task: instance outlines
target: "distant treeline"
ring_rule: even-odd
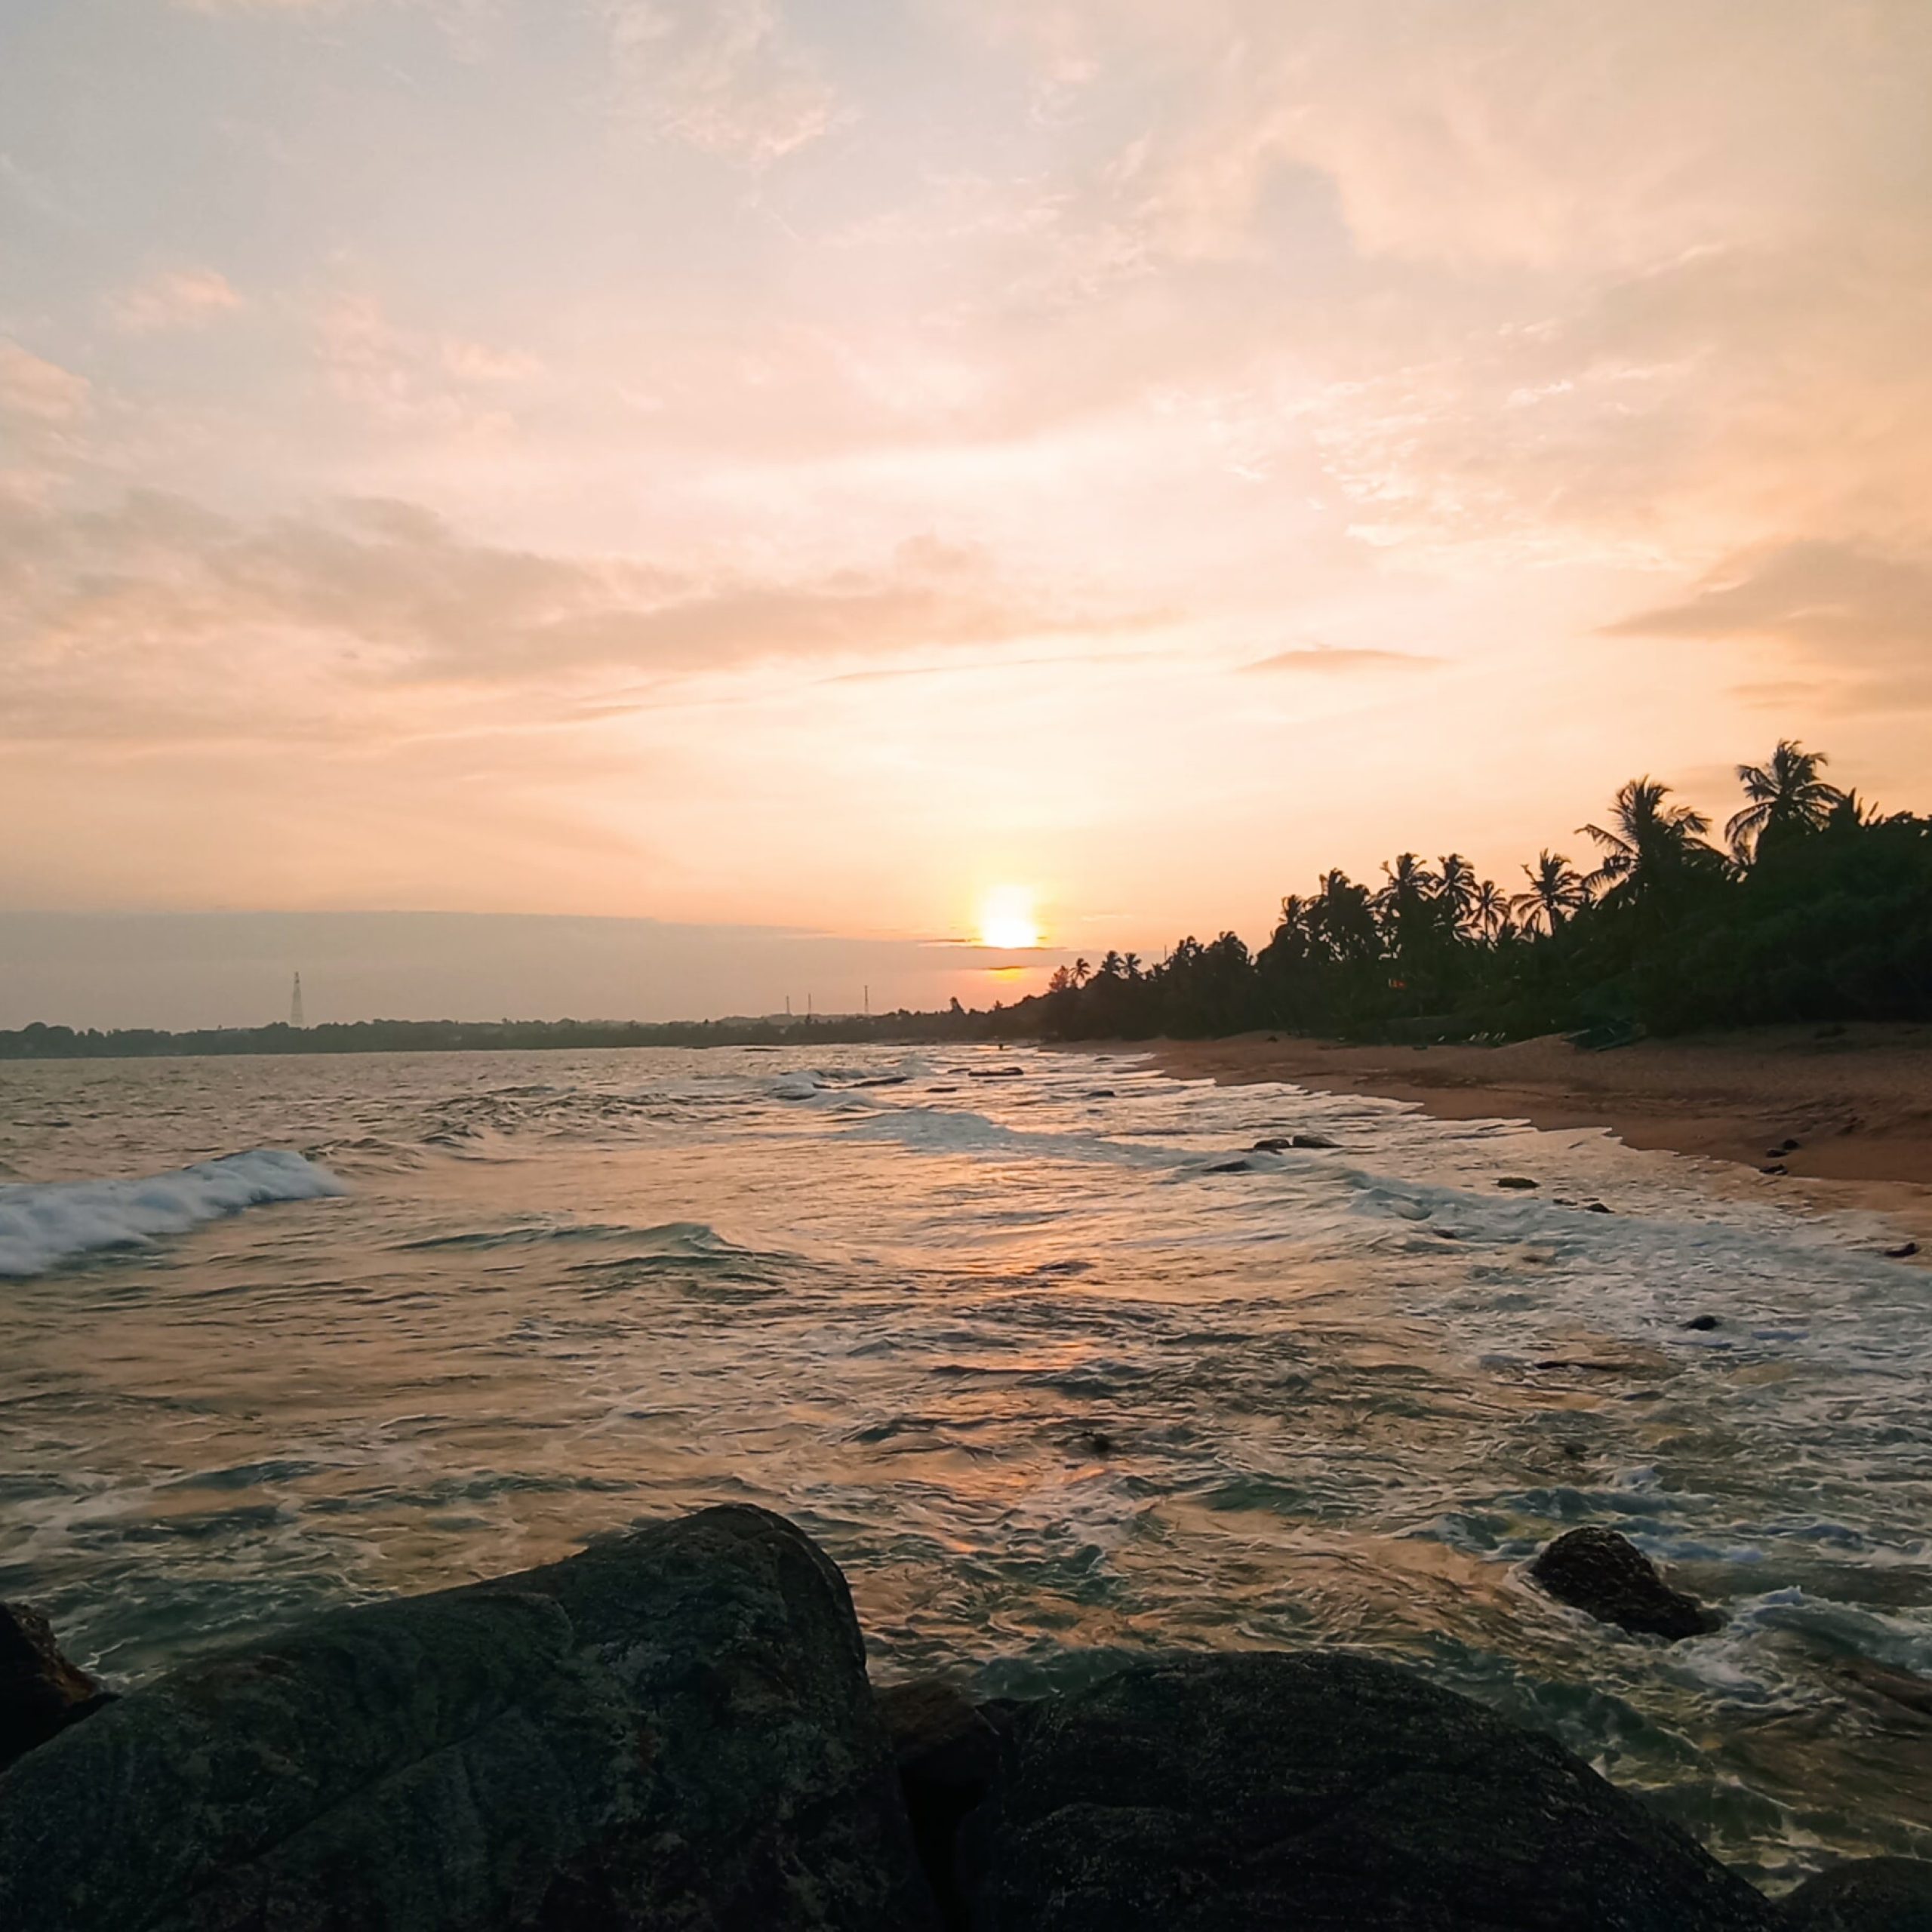
[[[877,1016],[648,1023],[574,1020],[473,1022],[378,1020],[296,1028],[282,1022],[258,1028],[214,1029],[176,1033],[154,1029],[79,1030],[40,1023],[0,1034],[0,1060],[223,1055],[467,1051],[655,1047],[810,1046],[1012,1038],[1021,1029],[1011,1008],[970,1014],[955,1002],[949,1011],[923,1014],[902,1011]]]
[[[1737,768],[1745,801],[1713,844],[1709,822],[1647,777],[1618,791],[1606,823],[1577,829],[1594,850],[1589,870],[1545,849],[1514,891],[1482,878],[1454,852],[1432,866],[1411,852],[1388,862],[1373,886],[1331,870],[1310,895],[1286,897],[1272,937],[1256,955],[1232,931],[1208,943],[1189,937],[1153,966],[1118,952],[1058,972],[1048,992],[1017,1009],[1028,1031],[1060,1038],[1204,1036],[1265,1027],[1317,1035],[1414,1041],[1526,1037],[1555,1030],[1582,1032],[1607,1044],[1635,1033],[1785,1023],[1932,1020],[1932,818],[1878,811],[1823,779],[1826,758],[1784,740],[1766,765]]]

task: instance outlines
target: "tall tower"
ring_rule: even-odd
[[[305,1024],[303,996],[300,972],[297,971],[294,975],[291,1003],[289,1024],[293,1029],[303,1029]]]

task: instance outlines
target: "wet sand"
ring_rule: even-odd
[[[1636,1149],[1666,1149],[1761,1171],[1781,1165],[1777,1183],[1824,1208],[1863,1208],[1890,1217],[1925,1251],[1932,1248],[1932,1026],[1869,1026],[1767,1029],[1640,1043],[1605,1053],[1580,1052],[1556,1035],[1500,1046],[1374,1047],[1257,1033],[1208,1041],[1149,1041],[1140,1048],[1168,1074],[1229,1084],[1281,1081],[1323,1091],[1371,1094],[1414,1103],[1439,1118],[1512,1118],[1545,1128],[1601,1127]]]

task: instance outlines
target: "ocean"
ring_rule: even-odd
[[[1932,1674],[1932,1280],[1883,1256],[1880,1223],[1798,1212],[1754,1177],[1626,1149],[1601,1134],[1435,1119],[1374,1098],[1174,1082],[1116,1057],[975,1048],[298,1057],[15,1064],[0,1069],[0,1595],[46,1608],[72,1654],[119,1684],[319,1607],[485,1577],[560,1555],[632,1519],[740,1500],[792,1515],[844,1567],[881,1679],[944,1670],[988,1694],[1037,1692],[1148,1647],[1346,1645],[1390,1657],[1553,1734],[1615,1781],[1642,1789],[1723,1857],[1774,1884],[1841,1855],[1932,1852],[1932,1712],[1909,1673]],[[1522,1567],[1552,1536],[1583,1521],[1620,1528],[1727,1617],[1722,1631],[1674,1645],[1620,1635],[1543,1597]]]

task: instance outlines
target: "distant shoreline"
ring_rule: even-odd
[[[993,1014],[899,1012],[883,1014],[669,1022],[380,1020],[171,1032],[143,1029],[100,1030],[38,1026],[0,1032],[0,1065],[76,1060],[328,1055],[341,1054],[583,1051],[608,1048],[947,1044],[974,1042],[1013,1044],[1013,1033],[997,1029]]]
[[[1140,1052],[1171,1076],[1231,1084],[1275,1082],[1409,1101],[1440,1118],[1518,1118],[1542,1129],[1604,1128],[1632,1147],[1730,1162],[1754,1171],[1782,1165],[1787,1174],[1761,1180],[1823,1209],[1866,1209],[1896,1220],[1924,1248],[1932,1247],[1932,1026],[1871,1024],[1826,1029],[1795,1026],[1643,1042],[1607,1053],[1581,1052],[1555,1035],[1504,1045],[1360,1046],[1294,1036],[1253,1033],[1217,1040],[1084,1042],[1070,1049]]]

